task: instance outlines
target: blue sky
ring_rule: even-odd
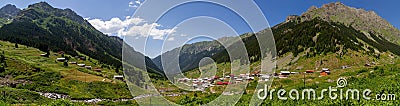
[[[319,7],[323,4],[339,1],[337,0],[255,0],[255,2],[260,8],[265,17],[259,18],[260,13],[254,12],[254,5],[249,2],[243,1],[237,2],[225,3],[228,8],[221,6],[208,3],[191,3],[171,8],[166,7],[174,3],[170,1],[154,1],[134,0],[1,0],[0,5],[13,4],[20,8],[25,8],[30,4],[42,1],[46,1],[54,7],[59,8],[70,8],[83,17],[88,19],[94,26],[104,33],[115,36],[121,36],[125,35],[125,39],[137,50],[151,57],[155,57],[161,53],[182,45],[186,43],[190,43],[205,40],[216,39],[225,36],[234,36],[247,32],[258,31],[269,26],[272,26],[284,21],[287,15],[299,15],[307,10],[311,6],[315,6]],[[400,1],[396,0],[387,0],[383,2],[375,0],[338,0],[351,7],[362,8],[374,11],[382,17],[398,28],[400,27],[400,17],[399,13],[400,9],[399,5]],[[162,16],[162,10],[166,10],[171,9],[168,13]],[[252,26],[248,24],[254,22],[261,22]],[[151,31],[145,30],[154,27]],[[261,21],[267,19],[267,23]],[[233,8],[234,11],[228,10]]]

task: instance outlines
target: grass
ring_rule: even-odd
[[[21,79],[32,81],[32,83],[24,85],[20,84],[15,88],[1,87],[0,91],[9,92],[13,92],[9,99],[0,99],[0,104],[40,104],[44,102],[47,104],[69,104],[72,102],[58,100],[56,101],[50,100],[39,95],[34,92],[52,92],[66,94],[70,95],[74,99],[103,98],[115,99],[124,98],[132,98],[131,94],[128,89],[127,85],[123,82],[111,79],[111,76],[116,74],[112,67],[104,68],[102,72],[96,72],[70,64],[69,66],[65,67],[62,62],[55,62],[55,59],[61,56],[54,53],[49,58],[38,56],[45,53],[34,48],[28,47],[22,45],[18,48],[14,48],[14,44],[0,41],[0,50],[4,52],[7,58],[7,67],[5,72],[0,73],[0,76],[12,75],[14,80]],[[295,71],[302,72],[307,69],[314,69],[319,62],[322,61],[318,68],[327,67],[333,69],[332,74],[321,78],[318,73],[308,74],[305,76],[306,80],[305,86],[303,80],[304,76],[300,74],[290,76],[286,79],[273,79],[272,88],[295,89],[313,88],[320,90],[329,86],[336,86],[336,79],[340,77],[345,77],[349,83],[348,88],[370,88],[375,93],[394,93],[399,96],[399,74],[400,60],[396,58],[392,58],[386,53],[382,53],[380,59],[373,58],[361,53],[353,51],[349,51],[347,55],[339,57],[334,53],[329,53],[325,56],[319,56],[308,58],[304,58],[300,57],[295,63],[289,65],[289,71]],[[213,100],[219,96],[227,86],[217,86],[212,88],[217,93],[211,93],[194,92],[182,90],[175,86],[166,80],[151,80],[157,89],[169,89],[165,92],[161,95],[177,93],[181,95],[176,97],[165,97],[169,100],[178,104],[191,105],[205,104]],[[325,99],[318,101],[299,100],[297,101],[284,101],[275,99],[271,100],[263,100],[263,104],[272,105],[299,105],[303,104],[316,105],[331,105],[335,104],[350,105],[390,105],[399,104],[399,101],[368,101],[362,100],[358,101],[352,100],[333,100]],[[221,76],[230,74],[231,67],[230,63],[216,64],[216,67],[209,65],[184,73],[188,77],[192,78],[203,77]],[[246,92],[241,98],[237,105],[246,105],[253,96],[254,92],[257,88],[258,81],[253,81],[248,84]],[[107,105],[150,104],[150,98],[140,98],[137,103],[134,101],[121,102],[103,101],[97,105]],[[82,61],[74,58],[70,61],[75,61],[96,67],[104,67],[104,64],[100,64],[97,60],[91,59],[87,61]],[[259,62],[255,62],[249,66],[252,71],[259,70]],[[139,90],[132,94],[136,95],[150,92],[144,89],[138,88],[131,88]],[[152,104],[162,104],[160,97],[152,97]],[[363,64],[374,61],[379,63],[372,67],[364,67]],[[351,65],[351,69],[337,69],[343,65]],[[237,67],[232,70],[242,73],[243,67]],[[305,68],[296,71],[294,67],[298,67],[301,66]],[[24,95],[25,99],[18,98],[17,95]],[[205,91],[210,92],[210,88]],[[376,87],[377,84],[382,87]]]
[[[281,79],[275,78],[272,84],[272,88],[277,89],[284,89],[288,91],[291,89],[296,89],[301,90],[305,88],[312,88],[318,91],[330,87],[328,86],[336,87],[336,79],[343,77],[347,79],[348,84],[347,89],[371,89],[373,92],[371,97],[375,97],[376,94],[380,94],[382,93],[400,95],[399,91],[400,83],[398,82],[400,74],[400,59],[385,52],[381,53],[380,59],[363,53],[349,50],[346,55],[341,57],[336,55],[336,53],[326,53],[328,54],[323,56],[318,55],[310,58],[301,57],[295,62],[287,66],[290,71],[304,72],[305,70],[318,68],[317,72],[311,74],[307,74],[304,76],[301,74],[290,75],[287,79]],[[162,94],[186,92],[188,94],[183,94],[178,97],[164,97],[175,103],[187,105],[194,105],[205,104],[219,96],[226,88],[222,86],[217,86],[212,88],[218,93],[209,93],[194,92],[182,90],[172,85],[167,81],[158,81],[154,84],[159,88],[170,88],[174,90]],[[305,105],[303,104],[312,105],[390,105],[399,104],[399,100],[390,101],[368,100],[331,100],[326,94],[323,100],[278,100],[275,95],[275,99],[269,100],[270,99],[262,100],[264,105]],[[221,77],[225,71],[225,76],[231,69],[231,63],[221,63],[216,65],[217,72],[213,72],[216,68],[212,65],[208,65],[183,74],[190,78],[197,78],[201,76],[212,76],[215,74]],[[247,86],[245,95],[244,94],[236,105],[248,105],[255,91],[261,88],[257,84],[262,84],[256,81],[251,81]],[[326,67],[332,70],[330,75],[321,77],[319,73],[320,69]],[[259,70],[259,62],[251,63],[251,71]],[[377,64],[370,67],[365,67],[364,63],[376,62]],[[350,65],[352,68],[344,69],[340,68],[344,65]],[[295,69],[300,66],[304,69]],[[305,76],[306,83],[303,82]],[[290,57],[290,60],[284,60],[287,61],[292,61]],[[321,60],[323,64],[319,64]],[[208,88],[206,91],[210,91]],[[321,95],[318,92],[317,95]]]
[[[113,82],[113,80],[110,80],[110,79],[98,76],[95,76],[91,74],[85,73],[81,71],[75,70],[68,70],[64,71],[61,71],[61,75],[65,77],[62,79],[72,80],[76,80],[86,82],[93,82],[98,81],[109,82]]]
[[[23,84],[17,84],[15,88],[4,87],[5,90],[11,90],[17,95],[21,93],[26,93],[25,99],[18,98],[0,99],[3,102],[7,104],[29,104],[43,102],[48,105],[52,100],[43,97],[35,92],[44,92],[65,94],[69,95],[73,99],[90,99],[94,98],[109,99],[132,98],[127,86],[124,82],[112,79],[112,75],[116,75],[119,73],[115,73],[114,68],[109,66],[110,65],[102,64],[95,59],[81,60],[67,54],[63,55],[66,57],[71,57],[70,62],[75,61],[81,64],[81,63],[92,66],[94,68],[101,68],[102,72],[97,72],[72,64],[68,64],[68,66],[64,66],[63,62],[57,62],[55,58],[63,57],[59,54],[52,52],[49,58],[40,56],[40,54],[46,53],[35,48],[19,45],[19,48],[15,48],[15,44],[8,42],[0,41],[0,52],[3,52],[6,57],[6,62],[7,66],[5,71],[0,73],[1,78],[7,75],[14,76],[9,80],[27,80],[31,83]],[[85,55],[79,54],[83,56]]]
[[[107,79],[109,81],[112,76],[117,74],[112,69],[106,68],[101,68],[103,72],[95,72],[73,64],[69,64],[66,68],[63,64],[63,62],[59,62],[55,61],[56,59],[61,57],[61,55],[56,53],[51,52],[51,54],[49,58],[40,56],[40,54],[45,54],[45,52],[43,52],[37,49],[31,47],[27,47],[22,45],[21,44],[19,48],[14,48],[14,44],[13,43],[5,42],[1,41],[0,44],[1,45],[0,50],[5,52],[6,56],[7,56],[9,65],[12,65],[8,68],[10,69],[21,70],[28,70],[28,72],[31,67],[39,68],[43,70],[47,70],[61,72],[65,78],[74,78],[75,75],[79,77],[84,77],[93,78],[92,81],[103,81],[103,79]],[[91,59],[87,61],[80,60],[73,57],[74,56],[66,55],[64,56],[68,57],[72,57],[69,61],[74,61],[79,63],[80,64],[85,64],[93,67],[94,68],[99,68],[103,66],[107,66],[104,64],[100,64],[97,60],[93,59]],[[71,74],[67,73],[74,72],[76,71],[82,71],[80,72],[82,73]],[[78,79],[74,79],[74,80],[85,81],[79,78]],[[83,74],[82,72],[85,72],[89,74]],[[100,77],[105,77],[103,78],[98,78]]]
[[[0,101],[1,101],[6,104],[39,104],[48,103],[52,100],[39,95],[38,93],[27,90],[22,89],[18,89],[6,87],[0,87],[0,93],[1,93],[0,97]]]

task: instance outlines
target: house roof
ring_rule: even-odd
[[[290,71],[281,71],[281,73],[290,73]]]
[[[114,77],[123,77],[123,75],[114,75]]]

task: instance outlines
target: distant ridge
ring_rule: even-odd
[[[81,53],[98,60],[103,63],[112,65],[115,70],[122,69],[122,46],[125,44],[121,38],[113,36],[108,36],[95,29],[92,25],[70,9],[61,9],[55,8],[45,2],[39,2],[28,6],[28,8],[21,10],[12,18],[12,22],[5,25],[0,28],[0,39],[3,40],[26,45],[34,47],[44,51],[50,50],[55,52],[62,51],[73,56],[77,56]],[[144,57],[147,66],[141,65],[136,67],[143,69],[146,68],[152,71],[159,72],[159,69],[152,63],[151,59],[136,51],[132,48],[126,48],[127,51],[136,57]],[[132,64],[137,64],[142,61],[135,61],[135,63],[129,63]]]
[[[337,3],[330,3],[322,5],[320,8],[314,6],[310,7],[307,11],[303,13],[299,16],[295,18],[292,16],[288,16],[292,18],[288,18],[293,21],[293,20],[308,21],[318,17],[325,21],[342,23],[347,26],[350,26],[368,35],[369,32],[378,36],[381,36],[393,43],[400,44],[400,30],[396,28],[387,21],[378,15],[376,12],[372,11],[367,11],[363,9],[360,9],[347,6],[340,2],[335,2]]]
[[[380,53],[385,52],[390,52],[397,55],[400,55],[400,31],[394,27],[392,25],[372,11],[367,11],[360,9],[349,7],[339,2],[335,3],[328,3],[319,8],[314,6],[311,7],[305,12],[300,15],[291,15],[287,17],[285,21],[273,27],[272,28],[275,40],[276,47],[279,57],[287,53],[293,53],[295,57],[300,53],[306,52],[308,57],[330,53],[337,53],[341,55],[345,54],[348,49],[363,53],[372,56],[379,56]],[[188,61],[197,63],[201,58],[211,56],[217,63],[230,61],[225,48],[210,46],[210,49],[204,49],[203,45],[211,45],[216,43],[212,41],[208,41],[195,44],[184,45],[184,49],[188,47],[193,48],[192,52],[197,48],[204,51],[198,51],[189,55],[186,51],[180,53],[185,54],[180,57],[180,63],[181,67],[189,67],[186,65]],[[246,37],[242,38],[250,57],[256,57],[260,57],[260,51],[255,37],[253,33],[249,33]],[[159,58],[152,59],[156,65],[160,67],[161,63]],[[266,34],[261,31],[257,34]],[[167,55],[170,53],[167,52],[162,55]],[[256,60],[250,60],[255,61],[260,58],[256,58]]]

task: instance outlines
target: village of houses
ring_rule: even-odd
[[[284,71],[276,72],[273,74],[261,74],[260,71],[256,71],[252,73],[245,73],[236,75],[234,74],[225,75],[221,76],[217,76],[201,78],[179,78],[174,81],[185,85],[197,91],[205,91],[205,89],[216,86],[222,86],[239,83],[246,81],[253,81],[257,79],[258,79],[259,82],[267,81],[273,78],[277,78],[282,79],[288,78],[290,75],[299,74],[310,74],[319,73],[319,77],[322,77],[327,76],[331,74],[331,70],[328,68],[323,68],[320,70],[305,70],[304,72]],[[65,58],[61,57],[56,59],[56,61],[61,62],[68,62],[68,64],[71,64],[76,65],[83,68],[97,72],[101,72],[103,70],[100,68],[93,68],[92,66],[81,63],[75,62],[74,61],[70,62]],[[121,75],[115,75],[114,74],[113,79],[121,80],[123,81],[125,76]],[[364,66],[368,67],[377,64],[374,62],[370,63],[368,63],[364,65]],[[74,57],[80,60],[87,60],[83,57],[76,56]],[[351,66],[341,66],[341,69],[351,68]],[[58,54],[64,54],[63,52],[59,52]],[[41,54],[41,56],[44,56],[48,54],[46,54]],[[177,94],[174,95],[177,96]]]
[[[299,74],[305,74],[303,75],[310,74],[319,73],[319,77],[322,77],[327,76],[331,74],[331,69],[327,68],[323,68],[320,70],[306,70],[302,72],[280,71],[279,73],[275,72],[274,74],[260,74],[260,71],[256,71],[252,73],[240,74],[236,75],[232,74],[221,76],[216,76],[207,78],[193,78],[195,79],[187,78],[178,78],[176,81],[183,84],[188,86],[197,91],[205,91],[205,89],[210,87],[217,86],[221,86],[239,83],[246,81],[253,81],[257,78],[259,82],[267,81],[273,78],[277,78],[282,79],[288,78],[290,75]],[[368,63],[363,66],[367,67],[377,64],[374,62],[370,63]],[[341,66],[341,69],[351,68],[351,66]]]
[[[91,66],[83,63],[79,63],[75,61],[68,62],[70,61],[62,55],[64,55],[64,52],[62,51],[58,51],[60,52],[56,52],[58,53],[53,55],[58,56],[57,54],[61,55],[61,57],[55,59],[57,60],[54,61],[59,62],[67,62],[69,64],[78,66],[86,69],[91,70],[95,72],[102,72],[102,69],[98,67],[94,68]],[[123,82],[124,77],[123,75],[115,75],[114,74],[113,79],[122,80]],[[81,60],[86,60],[86,57],[82,56],[75,56],[76,59]],[[44,53],[46,54],[41,54],[41,56],[47,56],[50,54]]]

